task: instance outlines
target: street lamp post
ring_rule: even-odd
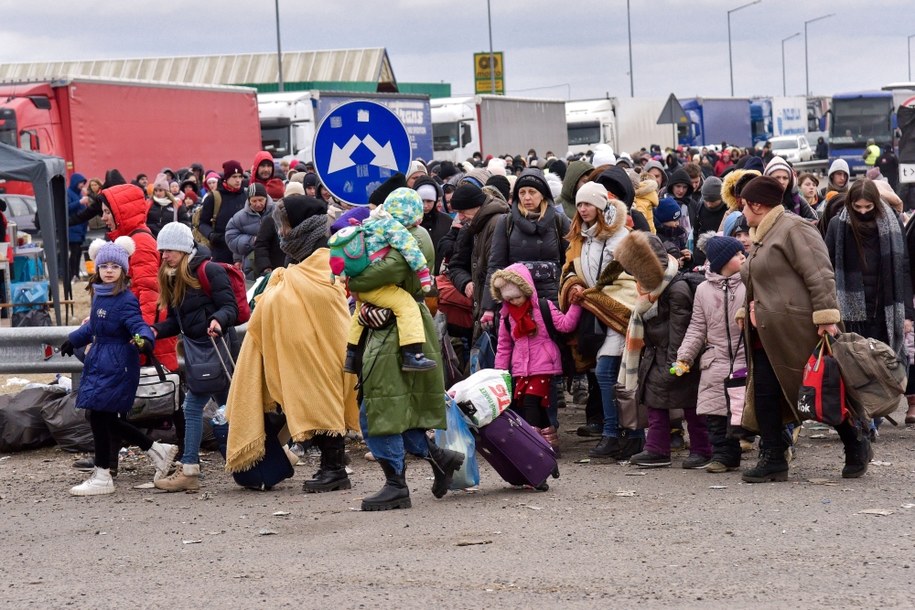
[[[912,73],[911,52],[912,54],[911,47],[911,41],[915,34],[908,36],[907,45],[908,43],[908,81],[911,82],[912,80]]]
[[[496,93],[495,73],[496,67],[494,57],[492,38],[491,13],[490,0],[487,0],[487,13],[489,37],[489,66],[491,77],[491,94],[495,95]]]
[[[763,0],[756,0],[727,11],[728,33],[729,62],[730,78],[730,93],[733,98],[734,95],[733,65],[732,54],[731,27],[731,14],[747,7],[760,3]]]
[[[633,63],[632,44],[631,23],[630,0],[627,0],[627,19],[628,35],[629,57],[630,94],[630,96],[634,98],[634,86]]]
[[[277,43],[278,74],[278,91],[283,93],[284,87],[283,70],[280,31],[279,0],[275,0],[276,29]]]
[[[781,43],[782,45],[782,61],[783,83],[783,96],[787,96],[786,89],[786,73],[785,50],[785,42],[801,35],[799,31],[786,38],[782,39]]]
[[[805,55],[805,95],[811,95],[809,83],[809,67],[808,44],[808,24],[834,16],[834,13],[830,13],[804,22],[804,33]]]

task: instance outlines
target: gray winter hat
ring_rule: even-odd
[[[714,176],[710,176],[703,181],[701,189],[701,196],[706,201],[721,201],[722,199],[721,191],[722,185],[722,181],[718,178]]]
[[[194,250],[195,246],[191,229],[187,225],[177,222],[172,222],[165,225],[160,231],[157,237],[157,248],[159,251],[168,250],[184,252],[189,254]]]

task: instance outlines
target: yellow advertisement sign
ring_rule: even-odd
[[[503,52],[495,52],[491,54],[487,52],[474,53],[474,68],[475,94],[494,93],[500,95],[505,95],[503,73]],[[495,91],[493,91],[493,73],[495,77]]]

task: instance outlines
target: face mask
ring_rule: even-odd
[[[858,220],[867,222],[872,221],[876,218],[876,208],[864,213],[860,213],[856,211],[854,213]]]

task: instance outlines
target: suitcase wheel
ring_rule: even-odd
[[[545,480],[544,482],[533,488],[538,491],[545,492],[549,490],[549,485]]]
[[[558,464],[556,468],[555,468],[551,474],[551,475],[554,479],[559,478],[560,475],[558,467]]]

